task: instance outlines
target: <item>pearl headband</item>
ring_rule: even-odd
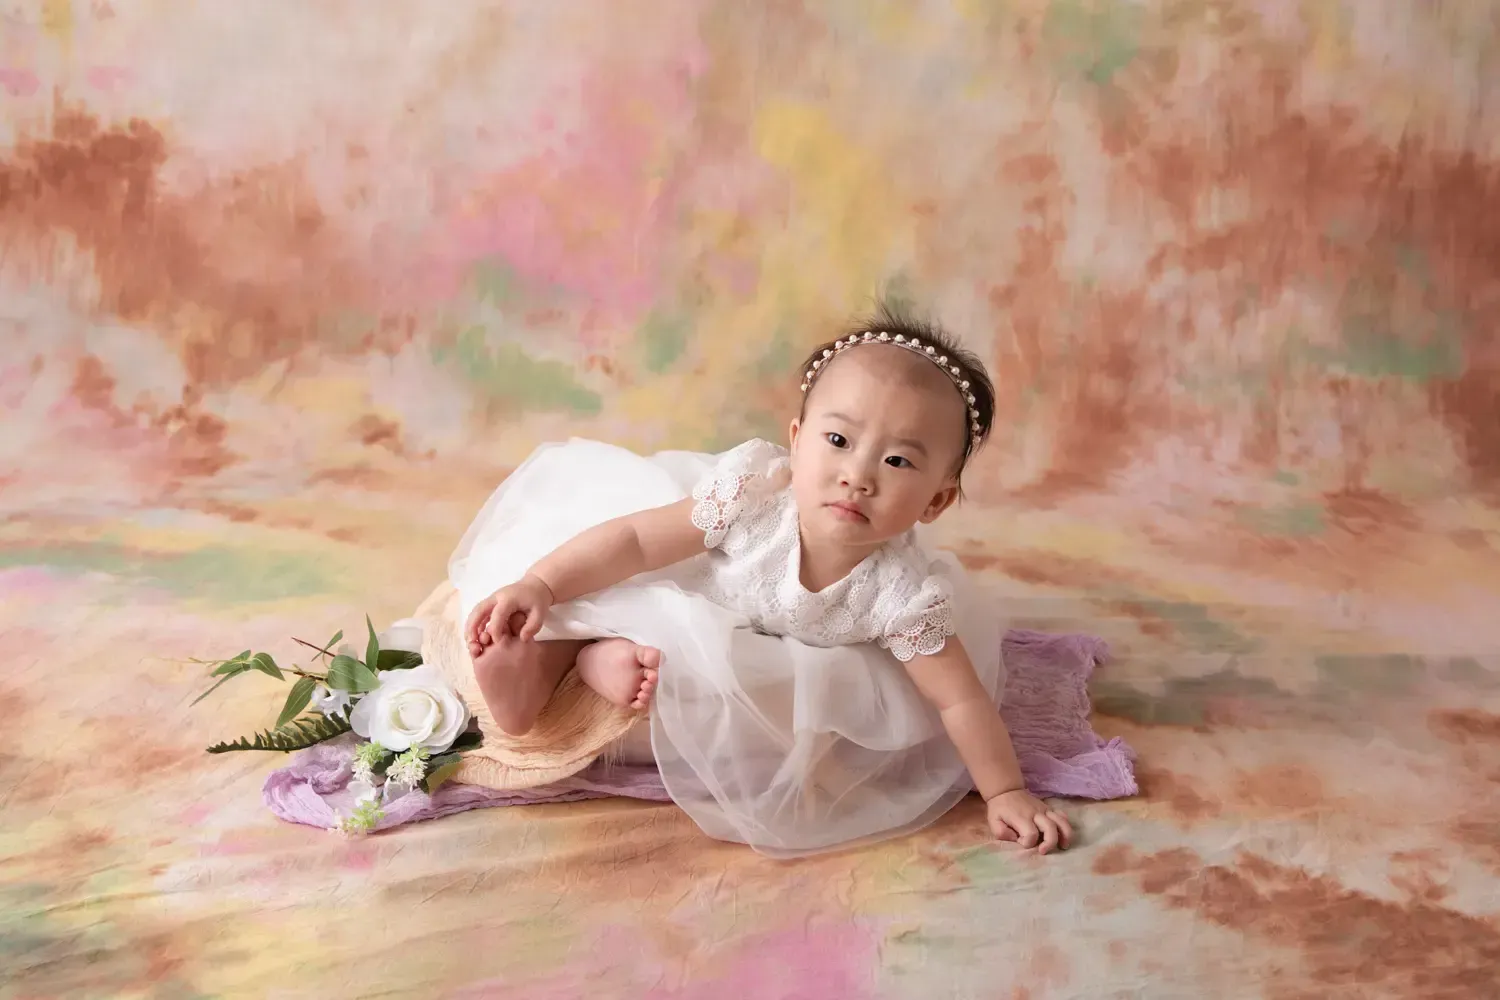
[[[966,401],[971,431],[971,451],[979,446],[981,435],[980,415],[975,407],[976,398],[970,390],[970,382],[962,378],[962,370],[957,364],[951,364],[948,355],[939,355],[933,345],[923,345],[917,337],[908,338],[899,333],[893,337],[886,332],[866,332],[833,342],[832,347],[824,350],[821,357],[813,361],[811,367],[806,371],[800,388],[803,393],[808,392],[814,380],[826,364],[836,355],[856,345],[875,343],[888,344],[900,347],[925,358],[937,366],[949,377]]]

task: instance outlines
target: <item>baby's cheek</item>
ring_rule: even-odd
[[[925,491],[913,490],[908,490],[899,499],[899,506],[895,513],[897,517],[914,523],[929,509],[931,497]]]

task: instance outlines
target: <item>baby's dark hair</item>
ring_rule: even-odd
[[[958,378],[969,383],[968,392],[972,394],[979,427],[977,440],[968,433],[964,435],[963,448],[956,475],[960,475],[975,451],[991,433],[995,411],[995,392],[993,383],[982,362],[977,355],[961,346],[953,335],[934,322],[916,317],[899,305],[888,301],[878,303],[873,314],[859,318],[845,328],[841,336],[814,348],[798,369],[799,377],[804,377],[837,341],[869,332],[889,334],[893,339],[899,335],[910,341],[914,338],[948,356],[949,364],[957,366],[961,372]],[[803,395],[801,416],[805,417],[808,392]]]

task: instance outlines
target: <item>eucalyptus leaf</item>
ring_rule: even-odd
[[[332,650],[337,643],[343,638],[343,632],[340,628],[322,647],[312,647],[318,651],[314,655],[315,660],[319,657],[330,657],[336,654],[324,651]]]
[[[240,670],[226,675],[222,677],[206,691],[201,694],[190,703],[190,705],[195,705],[206,698],[226,682],[244,670]]]
[[[275,725],[279,728],[298,716],[309,703],[315,684],[314,678],[308,677],[301,677],[293,685]]]
[[[482,745],[483,741],[482,734],[477,730],[468,730],[458,736],[445,753],[459,752],[474,749]]]
[[[368,631],[368,640],[366,653],[365,664],[372,670],[378,669],[378,662],[380,650],[379,641],[368,614],[366,620]]]
[[[334,657],[328,671],[328,684],[330,688],[344,690],[353,693],[369,692],[378,686],[378,678],[375,673],[358,660],[343,654]]]
[[[445,754],[434,758],[429,763],[429,770],[426,776],[419,784],[423,791],[430,795],[434,794],[439,788],[453,777],[461,765],[463,759],[458,755]],[[444,761],[440,765],[437,761]]]
[[[230,673],[236,673],[249,668],[249,659],[252,651],[247,649],[232,658],[220,661],[210,675],[217,676]]]
[[[420,665],[423,661],[421,653],[390,649],[383,649],[378,652],[377,669],[381,671],[409,669]]]
[[[271,654],[264,652],[258,652],[251,658],[250,667],[282,681],[284,676]]]
[[[350,689],[357,693],[364,693],[372,691],[378,687],[380,682],[377,673],[361,663],[355,667],[356,688]]]
[[[224,660],[211,672],[210,676],[232,676],[250,669],[252,665],[248,660]]]

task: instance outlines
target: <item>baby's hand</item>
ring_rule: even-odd
[[[1071,843],[1072,831],[1066,816],[1030,794],[1024,788],[998,794],[987,801],[987,819],[997,839],[1017,841],[1023,847],[1038,847],[1038,854],[1044,854],[1055,848],[1066,848]]]
[[[479,603],[471,614],[465,628],[465,636],[473,653],[475,646],[482,647],[499,640],[503,635],[510,634],[525,640],[533,639],[545,622],[546,614],[553,602],[553,596],[547,585],[538,578],[528,575],[515,583],[502,588]]]

